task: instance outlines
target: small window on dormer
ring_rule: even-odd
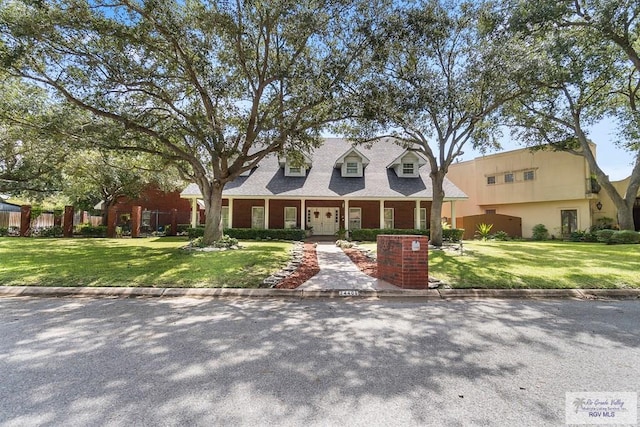
[[[356,162],[347,162],[346,165],[346,174],[349,175],[357,175],[358,173],[358,163]]]
[[[403,163],[402,166],[402,171],[403,175],[414,175],[414,163]]]

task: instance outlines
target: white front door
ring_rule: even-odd
[[[313,235],[334,235],[339,230],[340,212],[339,208],[307,208],[307,215],[308,223],[313,229]]]

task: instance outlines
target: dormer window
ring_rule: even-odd
[[[307,155],[303,153],[298,153],[295,158],[293,156],[281,157],[279,158],[279,162],[280,166],[284,168],[284,175],[287,177],[305,177],[308,169],[310,169],[311,165],[311,158]]]
[[[389,169],[393,169],[398,177],[403,178],[415,178],[419,177],[419,168],[427,163],[425,159],[418,153],[412,150],[407,149],[398,157],[391,162],[387,167]]]
[[[354,147],[353,147],[337,159],[334,167],[341,169],[341,177],[363,177],[364,173],[364,169],[369,163],[369,159]]]

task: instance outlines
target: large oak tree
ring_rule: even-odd
[[[511,110],[512,124],[520,127],[520,134],[528,144],[547,144],[551,147],[584,156],[591,170],[616,207],[619,226],[623,229],[634,229],[633,209],[640,187],[640,84],[640,49],[638,44],[640,32],[640,3],[633,0],[569,0],[560,1],[542,0],[534,2],[516,0],[507,11],[504,28],[521,38],[533,48],[528,52],[540,63],[535,78],[535,89],[530,97],[520,100]],[[603,119],[619,124],[618,145],[627,150],[633,167],[628,186],[623,195],[616,189],[598,163],[590,147],[589,126]]]
[[[398,3],[396,8],[373,35],[372,49],[376,67],[363,80],[359,89],[361,95],[358,118],[350,124],[351,136],[360,141],[369,142],[386,137],[418,150],[428,159],[433,190],[430,220],[430,240],[435,245],[442,245],[442,227],[441,220],[444,195],[443,184],[450,165],[462,155],[465,147],[471,146],[480,150],[499,146],[496,136],[499,132],[497,115],[504,103],[520,95],[522,91],[521,79],[526,78],[528,67],[519,46],[496,32],[486,32],[485,18],[490,17],[491,4],[473,1],[424,0],[407,4]]]
[[[2,28],[1,59],[12,73],[47,86],[76,106],[119,124],[129,136],[120,143],[120,148],[138,150],[160,155],[176,163],[184,177],[198,184],[203,196],[206,215],[204,243],[211,243],[221,236],[221,212],[223,187],[242,173],[253,168],[269,153],[308,149],[317,143],[320,130],[327,124],[347,116],[344,88],[350,85],[362,66],[361,56],[367,39],[360,29],[372,27],[368,21],[375,4],[336,0],[212,1],[135,0],[97,1],[67,0],[34,2],[14,0],[2,3],[0,18]]]

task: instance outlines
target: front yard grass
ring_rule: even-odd
[[[454,288],[640,288],[640,245],[607,245],[599,243],[580,243],[556,241],[548,242],[513,241],[504,242],[494,241],[465,241],[463,256],[458,252],[433,250],[429,252],[429,274],[450,284]],[[375,243],[368,243],[361,246],[375,250]]]
[[[268,276],[286,264],[292,244],[285,242],[242,242],[243,249],[219,252],[197,252],[185,251],[179,248],[189,243],[185,238],[105,239],[87,239],[81,238],[65,239],[0,238],[0,285],[69,286],[227,287],[255,288]]]

